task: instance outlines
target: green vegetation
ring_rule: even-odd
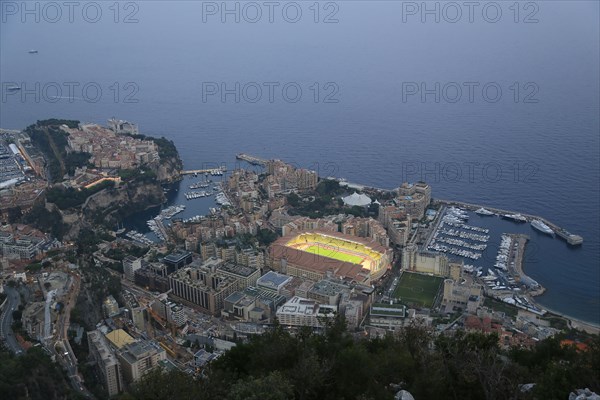
[[[321,196],[335,197],[341,195],[345,190],[340,186],[338,181],[326,179],[322,179],[318,184],[315,191]]]
[[[36,204],[23,218],[23,222],[32,226],[44,232],[48,232],[54,237],[61,239],[67,230],[67,225],[63,223],[62,217],[59,211],[55,209],[48,211],[42,204]]]
[[[35,262],[30,264],[25,267],[26,271],[33,273],[39,272],[42,268],[42,267],[41,263],[37,262]]]
[[[297,207],[300,205],[301,199],[297,194],[292,192],[293,193],[288,194],[287,197],[287,203],[292,207]]]
[[[117,301],[120,297],[122,288],[120,278],[112,274],[107,268],[95,267],[87,267],[82,269],[82,271],[85,276],[89,288],[93,295],[92,298],[100,309],[101,302],[109,295],[112,295]]]
[[[21,207],[16,206],[18,207],[13,207],[8,209],[7,212],[7,219],[9,224],[11,224],[18,223],[22,217],[22,212]]]
[[[76,167],[81,167],[89,165],[89,159],[91,158],[91,154],[86,152],[69,152],[65,157],[65,163],[67,171],[70,175],[73,175]]]
[[[567,321],[564,317],[558,316],[554,316],[551,314],[542,319],[549,321],[551,327],[561,330],[566,330],[568,329],[568,325]]]
[[[124,182],[133,182],[133,181],[145,183],[155,183],[157,176],[156,172],[146,167],[141,167],[137,169],[125,169],[119,170],[118,174]]]
[[[128,136],[141,140],[150,140],[154,142],[158,147],[159,157],[163,160],[168,158],[177,159],[179,164],[182,164],[179,160],[179,155],[176,147],[173,141],[168,139],[164,137],[157,138],[140,134],[128,134]],[[178,166],[180,169],[181,165]]]
[[[349,254],[334,250],[323,247],[319,245],[312,245],[305,249],[304,251],[326,257],[341,261],[348,262],[356,264],[362,264],[363,258],[358,256]]]
[[[113,181],[104,181],[88,189],[82,188],[84,189],[65,188],[61,186],[56,186],[47,190],[46,197],[48,202],[55,204],[60,209],[66,209],[79,206],[84,203],[88,197],[106,188],[113,188],[115,184]]]
[[[93,230],[86,228],[80,230],[78,238],[76,243],[77,245],[77,255],[81,256],[85,255],[89,255],[98,250],[98,244],[100,244],[103,239],[102,238],[103,233],[98,231]]]
[[[57,119],[51,118],[53,119],[40,120],[36,121],[36,125],[39,126],[54,126],[67,125],[69,128],[74,129],[78,127],[80,122],[80,121],[75,120]]]
[[[399,298],[403,303],[419,305],[425,307],[431,307],[440,289],[443,279],[444,278],[412,273],[404,272],[402,275],[394,292],[394,297]]]
[[[79,152],[67,152],[68,145],[67,138],[67,134],[58,127],[63,124],[73,128],[77,127],[79,122],[75,121],[50,119],[50,120],[39,121],[34,125],[28,127],[24,130],[30,137],[35,146],[41,150],[44,155],[47,162],[47,169],[52,182],[60,182],[65,174],[73,174],[76,167],[81,167],[87,165],[91,154]]]
[[[195,379],[179,371],[153,372],[135,385],[130,393],[122,397],[129,399],[220,399],[231,400],[246,399],[301,400],[380,399],[391,400],[398,389],[391,385],[400,385],[418,399],[566,399],[571,389],[588,387],[596,392],[600,391],[600,340],[597,336],[587,342],[590,350],[580,353],[572,347],[560,346],[561,337],[545,340],[532,350],[522,349],[506,352],[500,349],[497,336],[462,332],[437,336],[420,326],[409,326],[398,334],[374,339],[355,339],[346,331],[343,321],[339,319],[327,327],[323,334],[314,334],[304,328],[294,337],[279,326],[262,336],[254,337],[247,343],[239,344],[209,365],[205,379]],[[535,382],[536,386],[528,394],[519,391],[519,384]]]
[[[167,139],[163,137],[159,138],[148,137],[147,139],[152,141],[157,144],[159,151],[159,156],[161,159],[172,158],[177,158],[179,157],[177,149],[173,141]]]
[[[0,348],[0,392],[3,399],[30,399],[34,400],[59,399],[76,399],[81,398],[71,389],[63,372],[58,364],[54,364],[40,347],[33,347],[22,356],[16,357],[3,348]]]
[[[339,197],[345,193],[345,189],[339,185],[339,182],[325,179],[320,181],[312,195],[304,198],[295,193],[290,193],[286,198],[288,205],[292,207],[289,211],[289,215],[297,215],[306,216],[312,218],[319,218],[327,215],[331,215],[343,213],[353,215],[357,217],[377,216],[378,210],[378,205],[373,205],[367,208],[358,206],[346,207]]]
[[[277,234],[274,232],[268,229],[260,229],[257,233],[256,237],[260,245],[267,246],[269,245],[277,239]]]
[[[514,317],[518,314],[518,308],[515,306],[491,298],[485,297],[483,305],[495,311],[504,312],[507,316]]]

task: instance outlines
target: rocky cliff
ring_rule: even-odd
[[[181,179],[180,171],[182,170],[182,163],[179,157],[170,157],[168,158],[163,158],[160,163],[156,168],[157,180],[163,183],[171,183],[177,181]]]
[[[110,229],[117,225],[124,218],[136,212],[162,204],[166,199],[161,186],[158,182],[154,183],[141,183],[131,182],[114,188],[105,189],[89,197],[79,210],[66,210],[62,211],[63,220],[69,227],[68,232],[65,236],[66,239],[76,239],[79,233],[82,228],[92,228],[97,225],[102,225]]]

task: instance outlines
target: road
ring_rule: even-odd
[[[64,309],[60,314],[56,326],[56,340],[52,349],[60,363],[67,372],[72,385],[79,393],[89,398],[94,397],[83,385],[77,369],[78,361],[73,350],[68,340],[68,330],[70,323],[70,315],[71,311],[75,305],[80,288],[80,276],[71,274],[68,292],[66,294]],[[59,345],[59,351],[55,348]]]
[[[17,354],[21,354],[23,350],[19,344],[12,330],[12,325],[13,321],[12,312],[16,310],[20,304],[20,297],[19,293],[16,289],[6,286],[5,287],[5,292],[7,296],[7,303],[0,317],[0,336],[4,341],[9,350]]]

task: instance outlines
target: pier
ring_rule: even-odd
[[[167,240],[168,236],[167,230],[166,229],[163,223],[162,219],[157,219],[159,218],[155,219],[157,227],[159,231],[162,235],[163,236],[163,240]]]
[[[538,219],[553,229],[557,236],[563,239],[570,245],[575,246],[583,244],[583,239],[581,236],[573,234],[562,228],[542,217],[529,214],[519,213],[530,222],[535,219]],[[513,211],[507,210],[480,205],[469,203],[439,199],[437,199],[433,202],[440,204],[459,207],[474,211],[480,208],[484,208],[495,213],[500,215],[509,214],[517,214]]]
[[[257,157],[243,153],[240,153],[236,155],[236,159],[240,160],[245,161],[253,165],[265,166],[268,162],[268,160]]]
[[[21,132],[22,131],[17,130],[13,130],[0,128],[0,134],[15,135]]]
[[[227,168],[226,166],[222,166],[218,168],[205,169],[187,170],[183,170],[179,173],[182,175],[192,175],[205,174],[209,174],[213,175],[217,173],[222,174],[220,173],[227,172]]]

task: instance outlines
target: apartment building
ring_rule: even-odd
[[[87,332],[87,337],[89,349],[89,353],[92,359],[96,362],[96,366],[103,385],[106,390],[111,397],[120,393],[123,389],[124,385],[121,367],[115,354],[103,334],[99,330]]]

